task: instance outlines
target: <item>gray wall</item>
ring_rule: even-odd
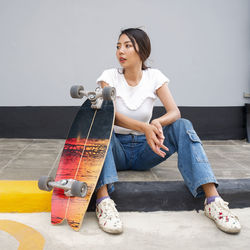
[[[243,106],[248,100],[243,98],[243,92],[250,92],[250,75],[249,70],[250,50],[250,1],[246,0],[130,0],[123,1],[112,0],[0,0],[0,106],[57,106],[80,105],[81,101],[69,98],[69,89],[71,85],[76,83],[83,84],[87,89],[91,90],[95,88],[95,80],[104,69],[118,66],[115,56],[115,45],[121,28],[142,26],[148,33],[152,42],[152,54],[149,62],[150,66],[160,68],[170,79],[170,88],[178,106]]]

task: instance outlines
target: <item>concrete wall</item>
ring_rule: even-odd
[[[115,45],[121,28],[142,26],[152,39],[152,53],[149,65],[156,67],[163,71],[171,80],[170,87],[178,106],[243,106],[247,100],[243,98],[243,92],[250,92],[249,54],[250,44],[249,38],[250,34],[250,0],[242,0],[128,0],[124,1],[113,0],[0,0],[0,106],[59,106],[80,105],[81,101],[69,98],[69,89],[72,84],[79,83],[84,85],[88,89],[95,89],[95,80],[104,69],[118,66],[115,56]]]

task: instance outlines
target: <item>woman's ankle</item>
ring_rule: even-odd
[[[97,205],[102,201],[108,198],[111,198],[108,196],[104,196],[102,197],[97,199],[96,201],[96,205]]]
[[[103,185],[105,186],[100,187],[97,192],[97,199],[101,199],[103,197],[109,196],[107,188],[107,185]]]
[[[202,187],[205,193],[206,198],[208,198],[214,196],[220,196],[218,192],[217,191],[216,187],[214,183],[209,183],[202,185]]]

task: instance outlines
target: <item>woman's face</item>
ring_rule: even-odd
[[[126,34],[122,34],[119,39],[117,44],[117,48],[116,55],[119,62],[122,67],[125,68],[133,67],[137,65],[141,65],[142,63],[142,62],[139,56],[135,50],[131,41],[127,35]],[[138,46],[135,42],[136,49],[138,50]]]

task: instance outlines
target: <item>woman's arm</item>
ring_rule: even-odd
[[[159,98],[164,106],[167,113],[160,117],[155,119],[151,122],[151,124],[157,121],[162,125],[160,126],[165,126],[171,124],[177,120],[177,119],[181,118],[181,114],[174,100],[168,87],[166,83],[165,83],[158,89],[157,89],[156,93]]]
[[[162,146],[165,138],[163,132],[162,126],[165,126],[171,124],[181,117],[180,111],[179,110],[174,100],[166,83],[165,83],[158,89],[157,89],[156,93],[164,106],[167,113],[162,116],[151,121],[151,125],[155,126],[161,135],[157,134],[157,138]],[[160,149],[158,145],[156,145],[156,151],[160,152]]]
[[[165,126],[170,124],[174,122],[181,117],[180,111],[179,110],[174,100],[166,83],[165,82],[156,92],[157,96],[158,96],[165,108],[167,112],[167,113],[160,117],[153,120],[151,123],[157,120],[161,125],[161,126]],[[146,123],[141,122],[130,118],[124,115],[117,112],[116,111],[115,123],[116,125],[130,129],[142,132],[144,132],[145,129]],[[110,86],[107,83],[102,81],[101,83],[101,87],[103,88],[106,86]]]
[[[168,151],[168,149],[165,145],[164,147],[163,143],[158,139],[162,137],[161,131],[154,125],[152,124],[148,124],[144,122],[138,121],[134,119],[128,117],[116,111],[115,112],[115,125],[134,130],[144,133],[146,137],[148,143],[151,148],[154,152],[162,157],[166,156],[165,152],[161,151],[160,148],[162,148]],[[110,86],[107,83],[102,81],[101,83],[101,87],[103,88],[106,86]]]

